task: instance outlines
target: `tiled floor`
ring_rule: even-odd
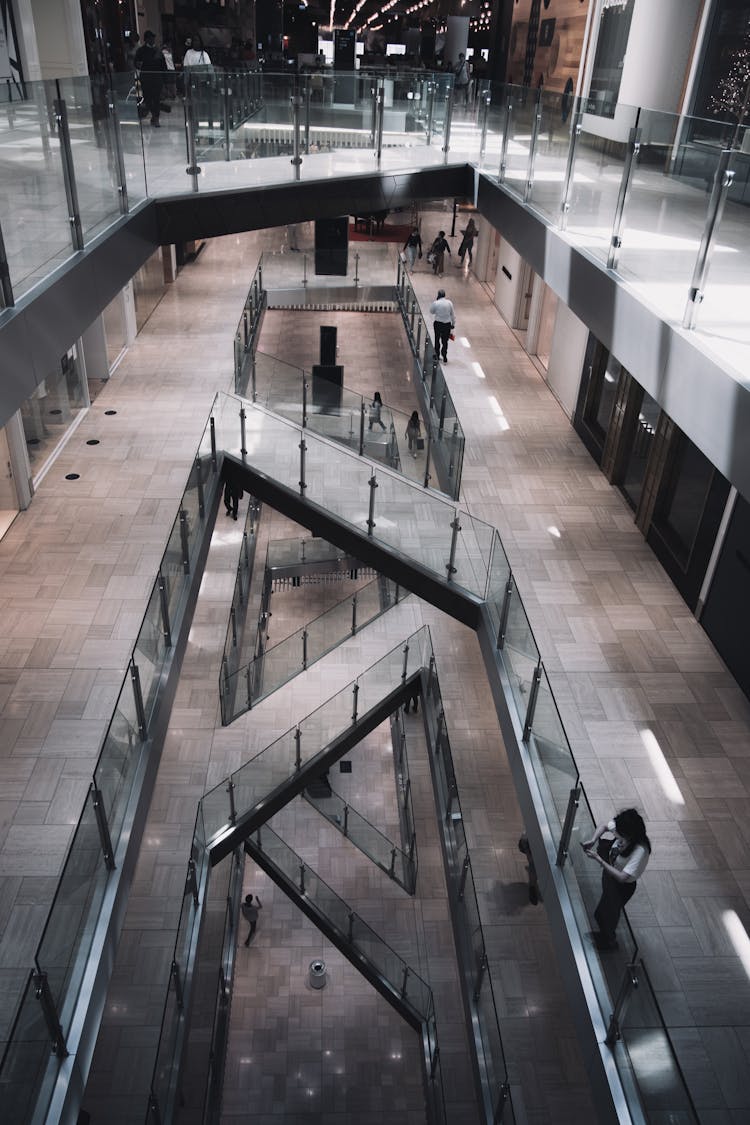
[[[750,887],[746,855],[748,705],[644,543],[620,494],[608,487],[543,382],[475,279],[456,270],[446,286],[458,309],[458,342],[446,372],[468,437],[462,501],[472,513],[500,527],[595,810],[602,817],[626,801],[643,805],[655,853],[630,911],[705,1122],[746,1121],[750,1094],[734,1075],[748,1072],[750,994],[746,961]],[[195,265],[183,271],[49,473],[29,511],[19,516],[0,545],[2,804],[0,972],[8,1012],[21,970],[29,964],[183,484],[216,386],[231,386],[232,336],[259,246],[278,246],[285,231],[210,244]],[[289,727],[289,715],[303,713],[424,620],[432,627],[464,806],[469,810],[485,920],[495,942],[503,1030],[517,1096],[532,1121],[592,1121],[560,990],[554,975],[544,913],[525,906],[524,865],[515,845],[521,826],[475,639],[425,606],[405,605],[326,661],[228,729],[217,729],[216,680],[240,525],[233,525],[215,543],[200,616],[196,617],[151,813],[160,834],[146,833],[90,1092],[93,1105],[106,1089],[114,1097],[107,1116],[124,1121],[145,1092],[167,974],[196,797]],[[681,792],[681,805],[666,793],[644,732],[652,733]],[[431,299],[435,280],[425,270],[414,277],[422,301]],[[362,391],[369,393],[376,379],[368,370]],[[504,428],[489,399],[501,403]]]

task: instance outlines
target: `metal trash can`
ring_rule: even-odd
[[[309,980],[310,986],[314,989],[320,989],[324,988],[327,982],[327,976],[326,965],[324,961],[320,959],[316,959],[311,962],[309,968]]]

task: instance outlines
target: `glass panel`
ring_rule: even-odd
[[[44,1120],[53,1089],[55,1076],[59,1067],[59,1061],[50,1054],[50,1040],[41,1005],[35,994],[34,977],[29,975],[0,1065],[0,1094],[3,1110],[3,1119],[9,1123],[31,1122],[35,1109],[37,1119]]]
[[[200,806],[206,839],[210,840],[222,829],[230,823],[231,809],[226,779],[202,797]]]
[[[38,81],[25,83],[27,99],[13,103],[13,111],[3,115],[0,127],[4,173],[0,181],[0,214],[12,285],[16,299],[44,277],[57,264],[67,259],[73,253],[68,207],[64,186],[61,151],[54,110],[56,91],[54,82]]]
[[[667,1120],[675,1125],[694,1125],[698,1119],[668,1033],[666,1029],[644,964],[640,962],[636,969],[638,986],[632,989],[627,1007],[620,1028],[622,1037],[615,1049],[619,1069],[625,1065],[631,1072],[637,1083],[639,1098],[632,1098],[633,1109],[644,1109],[648,1120]],[[626,1096],[629,1087],[625,1082]]]
[[[120,216],[119,170],[109,108],[109,91],[102,76],[59,79],[60,93],[66,104],[71,143],[71,148],[82,228],[86,242]]]
[[[487,125],[485,145],[485,154],[481,166],[488,174],[497,176],[499,172],[502,146],[502,138],[505,126],[506,112],[507,89],[503,84],[491,83],[489,94],[490,103],[487,114]]]
[[[509,138],[506,156],[506,169],[504,183],[507,188],[523,197],[528,171],[533,126],[537,108],[537,90],[529,87],[514,86],[509,88],[512,104]]]
[[[102,793],[113,849],[116,849],[125,812],[131,792],[135,769],[139,759],[142,745],[137,729],[122,713],[118,706],[112,718],[95,772],[95,783]],[[123,692],[131,692],[129,674],[123,687]]]
[[[510,567],[499,535],[495,530],[493,541],[493,549],[487,587],[487,599],[494,624],[499,627],[503,608],[507,584],[510,577]]]
[[[641,109],[638,121],[641,139],[626,206],[625,223],[617,266],[618,274],[640,281],[639,292],[672,320],[681,321],[707,217],[707,185],[712,182],[718,162],[720,148],[701,149],[701,163],[696,161],[691,150],[696,146],[687,140],[693,121],[680,116]],[[721,126],[714,126],[717,135]]]
[[[91,793],[89,791],[78,823],[37,952],[37,963],[48,975],[49,983],[64,1032],[68,1027],[76,1002],[108,877],[108,872],[105,866]]]
[[[348,598],[333,607],[320,617],[310,623],[307,628],[307,659],[308,665],[328,652],[344,639],[351,635],[352,611],[352,599]]]
[[[525,718],[534,671],[539,660],[539,653],[515,583],[510,602],[504,646],[502,650],[503,658],[507,668],[520,718],[523,723]]]
[[[157,1103],[162,1110],[167,1106],[173,1078],[173,1069],[177,1062],[178,1036],[181,1024],[181,1010],[178,1005],[174,987],[174,978],[171,977],[163,1013],[157,1055],[155,1062],[151,1088]]]
[[[635,125],[636,111],[631,107],[621,107],[622,124],[618,131],[619,141],[609,141],[609,132],[595,116],[584,112],[581,130],[576,148],[571,180],[567,224],[567,231],[575,236],[576,244],[588,249],[597,259],[606,261],[609,251],[630,128]]]
[[[390,692],[401,686],[404,663],[404,646],[398,646],[358,677],[357,711],[359,718],[375,706]],[[410,644],[408,659],[408,666],[414,671],[416,666],[412,664],[414,657]]]
[[[559,833],[556,829],[561,829],[565,819],[571,789],[576,785],[579,775],[546,673],[543,668],[537,695],[532,727],[538,759],[533,762],[541,767],[542,776],[537,772],[541,792],[555,843],[559,843]]]
[[[705,286],[704,298],[696,315],[699,330],[720,338],[727,349],[724,353],[738,370],[746,370],[746,349],[750,339],[750,324],[746,313],[750,303],[750,270],[748,263],[747,216],[750,197],[750,127],[741,131],[741,151],[733,152],[728,169],[735,174],[727,195],[721,221],[715,230],[710,259],[710,269]],[[695,133],[689,147],[690,153],[698,163],[693,175],[702,176],[706,191],[712,186],[711,173],[719,141],[715,129],[709,135],[705,122],[698,122],[702,132],[699,136]]]
[[[282,784],[295,773],[296,751],[295,730],[291,729],[234,773],[232,777],[235,787],[235,804],[238,816],[243,815],[257,804],[260,800]],[[306,759],[305,749],[313,747],[311,742],[307,741],[303,732],[300,739],[301,763]],[[319,747],[306,756],[312,757],[319,751]]]
[[[555,225],[560,223],[562,196],[573,127],[580,102],[569,95],[541,90],[541,118],[535,153],[533,184],[529,202],[540,211]]]
[[[115,73],[110,76],[119,121],[129,205],[131,209],[146,197],[146,187],[144,154],[138,110],[138,97],[132,73]]]

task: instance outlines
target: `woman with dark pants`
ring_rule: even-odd
[[[602,894],[595,911],[595,918],[600,930],[593,935],[596,946],[603,951],[617,947],[616,930],[622,909],[634,894],[638,879],[645,869],[651,855],[651,845],[645,829],[645,823],[638,812],[632,808],[621,811],[613,820],[598,827],[590,840],[581,842],[587,856],[602,866]]]

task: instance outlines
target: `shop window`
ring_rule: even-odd
[[[88,406],[87,390],[84,386],[75,348],[70,350],[61,360],[59,371],[42,380],[31,395],[21,406],[21,413],[32,474],[36,477],[67,431],[76,416]]]
[[[710,461],[681,433],[661,487],[652,523],[662,536],[677,561],[686,569],[700,528],[715,470]]]
[[[619,484],[626,498],[635,511],[638,508],[646,475],[646,470],[653,443],[660,410],[659,405],[645,392],[638,388],[638,392],[642,397],[635,420],[628,435],[624,435],[624,439],[630,444],[625,450],[623,460],[625,467]]]
[[[598,34],[587,108],[589,113],[611,118],[615,116],[634,5],[634,0],[604,0]]]
[[[617,390],[622,368],[609,352],[594,336],[590,334],[582,375],[578,402],[572,423],[597,463],[601,465],[603,453],[617,395]]]

